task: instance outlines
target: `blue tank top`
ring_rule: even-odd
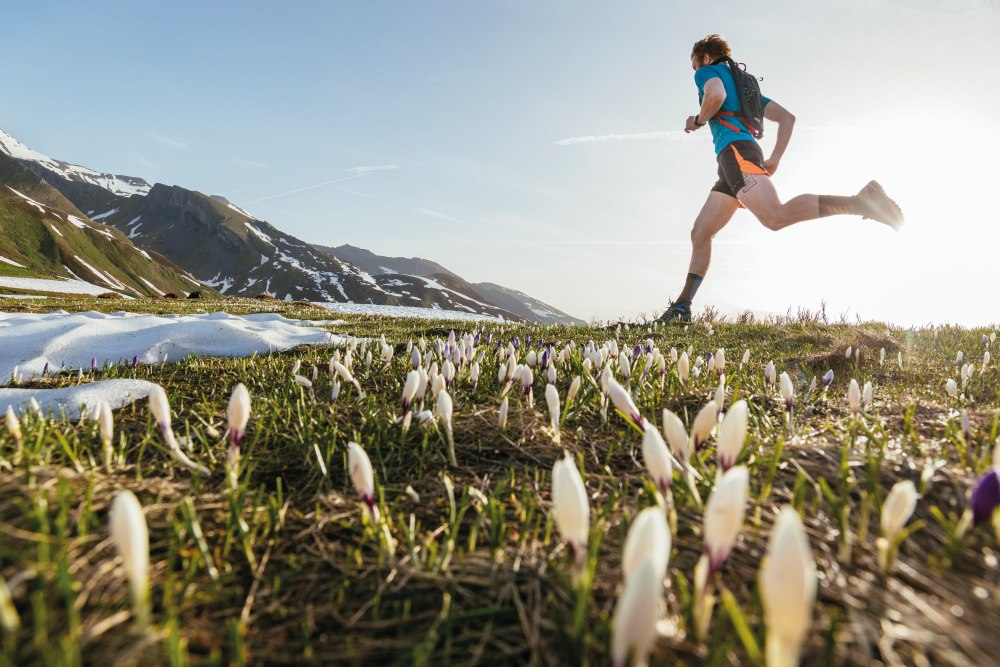
[[[703,98],[705,85],[711,78],[720,78],[724,86],[726,97],[720,110],[736,112],[740,109],[738,92],[727,63],[704,66],[695,71],[694,77],[699,93],[699,103]],[[732,130],[715,119],[709,120],[709,126],[711,130],[716,156],[731,142],[745,140],[756,141],[752,134],[744,123],[736,117],[730,116],[725,118],[726,122],[740,128],[739,132]],[[772,100],[762,95],[762,106],[765,107]]]

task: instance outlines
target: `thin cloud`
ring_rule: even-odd
[[[176,150],[186,150],[190,147],[187,142],[152,133],[148,133],[148,136],[155,139],[160,142],[169,147]]]
[[[593,135],[574,137],[558,140],[552,143],[559,146],[593,143],[600,143],[624,141],[668,140],[676,140],[685,138],[688,134],[681,130],[673,130],[671,131],[656,131],[641,133],[623,134]]]
[[[357,174],[365,174],[380,171],[390,171],[399,169],[399,165],[393,164],[388,164],[386,165],[357,166],[348,169],[347,171]]]
[[[437,211],[421,208],[414,208],[415,211],[427,216],[450,222],[467,226],[475,226],[473,223],[446,215]]]
[[[251,204],[259,202],[266,201],[277,198],[326,186],[345,181],[361,177],[366,175],[371,172],[364,172],[354,174],[350,176],[340,178],[311,185],[268,196],[249,201],[247,204]]]
[[[144,166],[150,167],[154,167],[156,165],[150,161],[146,158],[143,155],[139,154],[138,157],[139,162]]]
[[[379,199],[379,197],[363,192],[352,189],[351,188],[341,187],[339,190],[343,192],[366,198],[375,199]]]
[[[231,158],[231,161],[238,165],[240,165],[250,169],[255,169],[255,170],[267,168],[268,164],[248,159],[235,158]]]

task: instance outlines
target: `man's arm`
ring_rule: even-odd
[[[688,117],[684,131],[689,132],[697,130],[709,121],[720,109],[726,98],[725,86],[719,77],[714,77],[705,82],[701,107],[698,114],[698,120],[702,125],[695,125],[695,116]]]
[[[795,116],[772,99],[764,108],[764,118],[778,123],[777,138],[773,149],[769,158],[765,160],[763,166],[770,174],[774,174],[777,168],[790,140],[795,122]]]

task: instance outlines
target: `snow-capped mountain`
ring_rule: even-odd
[[[157,296],[172,292],[179,295],[204,288],[191,276],[163,257],[137,247],[118,231],[91,219],[59,192],[22,163],[0,151],[0,285],[5,293],[76,292],[82,289],[89,293],[114,292],[127,297]]]
[[[404,274],[431,278],[455,285],[461,285],[460,290],[484,302],[491,303],[512,313],[527,321],[543,324],[557,324],[576,325],[584,322],[522,292],[491,283],[469,283],[436,262],[421,258],[390,257],[378,255],[364,249],[345,244],[337,247],[315,246],[319,249],[352,263],[379,278],[381,274]]]
[[[98,172],[88,168],[51,158],[26,146],[18,140],[0,129],[0,151],[14,158],[39,165],[69,181],[84,183],[98,186],[116,195],[127,197],[147,194],[151,187],[143,178]]]
[[[520,296],[504,299],[514,310],[498,305],[494,298],[432,261],[396,259],[373,269],[291,236],[263,221],[221,196],[207,195],[177,186],[151,185],[141,178],[104,173],[48,157],[0,130],[0,155],[5,155],[49,184],[97,226],[113,227],[142,250],[161,255],[201,282],[227,295],[256,296],[264,292],[281,299],[411,306],[450,310],[545,323],[580,322],[551,307],[511,290],[504,292]],[[357,248],[361,255],[379,256]],[[505,288],[488,286],[494,293]]]

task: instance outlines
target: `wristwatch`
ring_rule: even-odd
[[[699,113],[694,114],[696,115],[693,118],[693,124],[697,127],[701,127],[705,125],[707,123],[703,123],[699,122]]]

